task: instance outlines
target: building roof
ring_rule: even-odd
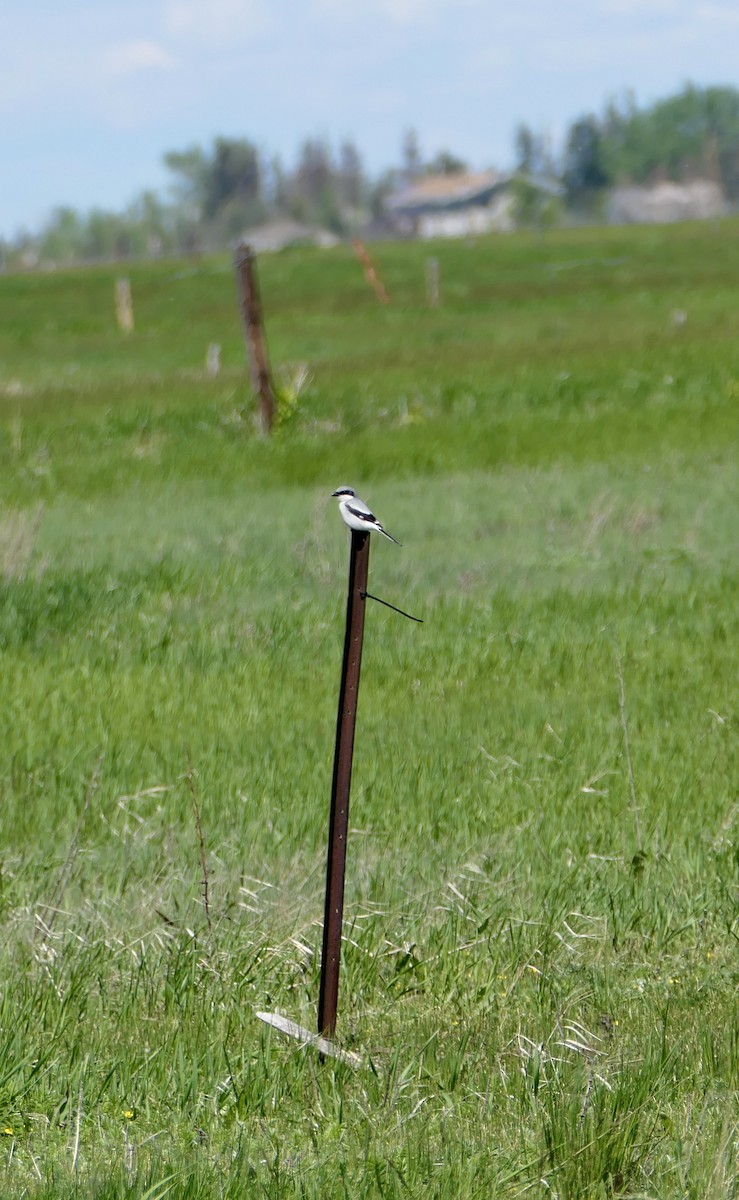
[[[386,199],[386,208],[397,213],[417,213],[464,206],[473,203],[486,204],[496,189],[507,183],[512,174],[490,170],[476,173],[467,172],[423,177]]]

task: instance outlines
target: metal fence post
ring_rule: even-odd
[[[319,1034],[333,1035],[336,1025],[341,946],[349,804],[354,740],[363,640],[370,539],[369,533],[352,530],[345,636],[337,721],[331,802],[318,1021]]]

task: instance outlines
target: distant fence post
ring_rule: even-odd
[[[237,247],[236,260],[239,293],[251,372],[253,389],[259,401],[261,425],[265,433],[270,433],[274,422],[276,405],[270,370],[263,324],[263,317],[256,265],[256,257],[252,247],[243,243]]]
[[[335,1032],[337,1012],[349,804],[355,729],[363,640],[370,537],[366,532],[352,530],[345,636],[337,721],[330,818],[318,1020],[318,1032],[329,1036]]]
[[[221,347],[219,343],[209,343],[206,352],[206,373],[209,378],[216,378],[219,374],[221,362]]]
[[[356,237],[352,243],[355,254],[362,266],[365,277],[367,281],[373,289],[378,300],[383,304],[389,304],[389,297],[382,281],[363,242]]]
[[[116,281],[115,288],[115,306],[117,322],[120,330],[127,334],[134,331],[134,321],[131,286],[129,278],[121,278]]]
[[[437,258],[429,257],[426,262],[427,299],[430,307],[438,307],[440,302],[440,297],[439,262]]]

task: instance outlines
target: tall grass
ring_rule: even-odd
[[[137,332],[123,339],[115,329],[112,269],[0,278],[0,1139],[0,1194],[47,1197],[384,1196],[737,1197],[739,807],[736,800],[736,412],[739,384],[736,226],[581,232],[439,244],[443,307],[425,308],[424,246],[377,247],[392,304],[380,309],[347,250],[282,252],[259,264],[274,364],[307,364],[310,378],[287,425],[270,441],[255,434],[231,269],[223,260],[145,265],[131,271]],[[360,487],[405,546],[372,546],[371,590],[425,618],[418,628],[376,605],[368,613],[352,802],[338,1039],[361,1057],[361,1069],[319,1059],[256,1020],[268,1008],[313,1028],[317,998],[326,829],[347,558],[345,531],[327,497],[341,481]],[[222,344],[223,372],[210,378],[204,359],[209,342]]]

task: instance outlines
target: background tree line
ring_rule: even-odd
[[[146,190],[122,212],[97,210],[84,213],[60,206],[39,232],[21,234],[0,247],[0,262],[10,265],[39,261],[62,262],[135,257],[223,248],[244,231],[279,217],[346,236],[381,222],[384,196],[400,185],[427,174],[452,173],[466,168],[466,162],[446,149],[424,160],[416,135],[411,130],[403,137],[399,164],[370,179],[354,141],[346,140],[335,150],[323,139],[305,139],[291,169],[263,152],[249,139],[216,138],[209,150],[196,145],[163,156],[173,180],[168,198]],[[544,176],[563,183],[568,207],[581,216],[597,213],[601,199],[614,184],[623,181],[646,183],[659,178],[682,179],[700,176],[720,181],[730,202],[739,203],[739,90],[729,87],[686,87],[679,94],[640,109],[630,95],[607,104],[601,114],[584,114],[570,124],[560,154],[555,153],[547,136],[520,124],[515,133],[515,168],[520,178],[519,211],[523,224],[539,221],[536,192],[527,189],[527,179]]]
[[[605,188],[620,182],[650,182],[661,178],[677,181],[700,177],[711,179],[723,186],[727,199],[735,204],[739,199],[739,90],[728,87],[699,88],[688,85],[678,94],[640,110],[631,96],[608,104],[600,117],[592,114],[581,117],[570,126],[565,143],[561,173],[569,198],[575,206],[584,207]]]

